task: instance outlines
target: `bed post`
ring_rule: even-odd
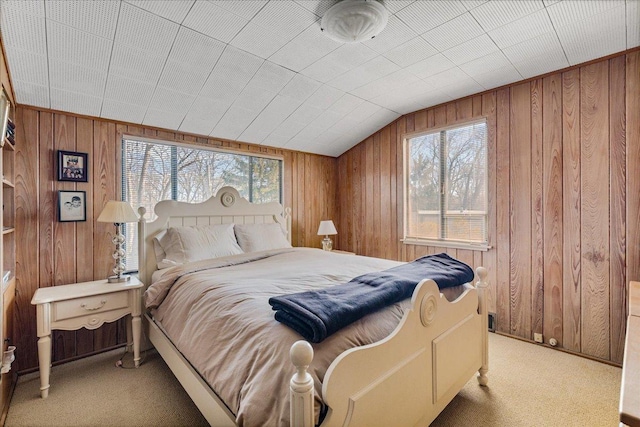
[[[479,314],[481,315],[482,341],[482,364],[477,377],[478,381],[481,386],[486,386],[488,383],[487,371],[488,373],[488,314],[486,288],[488,287],[487,278],[487,270],[483,267],[479,267],[475,270],[478,277],[476,285],[479,301]]]
[[[138,277],[145,285],[149,285],[147,276],[146,265],[146,249],[145,245],[146,227],[146,221],[145,217],[146,212],[146,208],[140,206],[138,209],[139,216],[138,225]]]
[[[293,376],[290,382],[290,426],[295,427],[314,427],[314,383],[313,379],[307,370],[313,358],[313,349],[308,342],[301,340],[293,344],[290,350],[290,357],[293,364],[296,368],[296,372]]]
[[[286,222],[287,236],[289,243],[292,243],[292,218],[291,213],[292,211],[290,207],[286,207],[284,210],[284,215],[283,215]]]

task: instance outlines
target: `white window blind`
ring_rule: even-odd
[[[235,187],[242,196],[253,202],[260,203],[275,201],[282,202],[282,160],[225,152],[166,144],[126,137],[122,141],[122,190],[123,200],[130,202],[136,211],[139,206],[145,206],[147,222],[155,219],[153,208],[159,201],[169,199],[194,203],[201,202],[216,194],[219,189],[228,185]],[[126,262],[127,270],[136,270],[138,266],[137,251],[137,234],[133,223],[125,227],[127,257]]]
[[[445,129],[438,130],[405,139],[405,239],[463,242],[487,244],[487,135],[486,122],[482,121]]]

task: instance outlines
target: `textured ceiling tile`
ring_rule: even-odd
[[[52,88],[89,95],[95,97],[103,97],[107,74],[106,72],[81,66],[73,63],[56,60],[49,60],[50,84]]]
[[[99,117],[102,103],[102,98],[78,93],[51,88],[50,92],[51,100],[51,109],[69,112],[77,114]]]
[[[208,121],[210,124],[210,128],[207,132],[203,132],[203,134],[208,135],[230,106],[230,104],[221,103],[215,100],[201,97],[196,97],[187,114],[182,125],[189,121]]]
[[[149,83],[156,84],[159,78],[167,57],[152,55],[140,50],[132,48],[128,46],[115,44],[113,48],[111,63],[109,67],[109,74],[112,74],[137,80]]]
[[[122,3],[115,38],[116,43],[130,46],[158,56],[166,56],[169,51],[178,31],[179,25],[151,13],[138,8],[127,3]]]
[[[510,64],[509,60],[505,56],[501,51],[497,51],[485,56],[461,65],[460,68],[466,73],[471,76],[488,72],[498,69]]]
[[[458,81],[462,81],[466,80],[470,77],[464,73],[460,68],[455,67],[444,72],[439,73],[429,77],[423,80],[431,87],[436,88],[440,88],[454,84]]]
[[[183,62],[168,60],[163,69],[158,85],[159,86],[193,95],[197,95],[210,75],[210,70],[194,66]]]
[[[480,92],[484,89],[480,84],[471,78],[467,77],[458,79],[455,83],[448,86],[444,88],[445,92],[453,99],[457,99]]]
[[[562,51],[554,51],[554,52],[536,57],[529,58],[519,62],[514,62],[514,66],[524,78],[529,78],[564,68],[568,67],[569,63]]]
[[[263,88],[265,90],[271,91],[276,93],[282,90],[295,74],[294,72],[271,62],[265,61],[255,74],[249,84],[252,85]]]
[[[274,32],[270,29],[266,29],[251,22],[250,21],[230,43],[232,45],[240,49],[260,57],[264,59],[268,58],[287,44],[291,39]]]
[[[425,39],[438,50],[442,51],[453,47],[482,35],[484,31],[470,13],[465,13],[423,34],[423,38]]]
[[[228,46],[224,51],[214,69],[214,73],[224,78],[233,79],[239,81],[248,82],[258,70],[264,61],[263,59],[251,54],[232,47]]]
[[[154,108],[152,109],[163,111],[173,112],[181,117],[184,117],[195,99],[195,96],[171,90],[165,88],[157,87],[149,105],[149,109]]]
[[[320,83],[301,74],[296,74],[278,94],[297,100],[303,101],[310,97],[321,85]]]
[[[503,52],[512,63],[524,61],[528,58],[534,58],[543,55],[549,55],[559,51],[562,52],[562,47],[555,32],[550,32],[503,49]]]
[[[120,7],[120,3],[109,0],[95,0],[91,1],[79,0],[49,0],[45,3],[47,18],[72,27],[104,38],[113,39],[118,19],[118,14]]]
[[[124,0],[128,3],[152,13],[177,23],[182,23],[190,9],[192,8],[195,2],[194,0],[171,1],[161,0]]]
[[[309,104],[305,103],[297,108],[291,115],[288,120],[289,120],[306,125],[312,122],[316,119],[323,113],[322,109],[315,107]]]
[[[490,0],[460,0],[465,8],[468,10],[470,10],[479,6],[485,3]]]
[[[252,19],[264,6],[268,0],[207,0],[215,5],[244,18],[248,20]]]
[[[316,22],[318,17],[295,2],[285,1],[269,1],[255,16],[251,22],[282,36],[291,39]]]
[[[544,3],[546,7],[548,7],[562,0],[543,0]],[[632,0],[634,1],[636,0]]]
[[[277,127],[273,132],[273,134],[287,141],[293,137],[303,129],[306,125],[312,121],[312,119],[307,122],[301,122],[297,121],[292,117],[290,116]]]
[[[148,106],[155,90],[155,85],[110,74],[107,80],[107,83],[105,91],[105,99],[117,100],[122,103],[144,107]],[[141,116],[140,121],[143,120]]]
[[[412,29],[419,34],[426,32],[466,12],[466,8],[457,0],[435,0],[431,1],[416,1],[405,8],[397,12],[397,16],[403,21]]]
[[[107,39],[96,36],[52,21],[48,21],[47,26],[48,50],[49,57],[64,61],[70,62],[103,71],[107,71],[112,47],[112,41]]]
[[[636,47],[640,45],[640,2],[636,0],[627,0],[626,6],[627,10],[627,44],[626,48],[629,49]]]
[[[408,71],[423,79],[455,67],[455,64],[443,55],[441,54],[437,54],[407,68]]]
[[[287,137],[279,135],[275,133],[271,133],[263,140],[262,144],[272,147],[282,147],[291,139]]]
[[[301,71],[301,73],[320,82],[325,83],[342,74],[372,59],[378,55],[376,52],[360,44],[345,44],[340,47]]]
[[[498,50],[498,48],[492,40],[485,34],[481,36],[454,47],[443,52],[444,55],[451,60],[454,64],[459,65],[487,55]]]
[[[224,43],[207,36],[184,27],[181,27],[171,49],[169,59],[175,61],[180,62],[211,71],[226,47]]]
[[[530,15],[507,24],[488,33],[492,39],[500,48],[504,48],[555,30],[545,10],[541,10]]]
[[[414,101],[421,103],[425,107],[429,107],[453,100],[453,98],[441,88],[430,92],[422,94],[418,97],[414,98]]]
[[[48,65],[47,56],[36,54],[7,46],[6,51],[8,60],[10,64],[10,68],[13,78],[17,77],[24,82],[28,82],[40,86],[48,86],[49,82],[48,71]]]
[[[568,25],[578,22],[593,16],[601,14],[610,9],[624,7],[625,3],[624,0],[593,0],[589,1],[577,0],[565,0],[552,5],[546,9],[556,29]]]
[[[247,110],[253,111],[258,113],[263,110],[276,95],[276,92],[266,90],[259,86],[254,86],[250,85],[245,87],[239,96],[238,96],[233,104],[234,107],[238,107]]]
[[[520,0],[518,1],[491,1],[486,3],[471,10],[471,13],[476,19],[485,31],[489,31],[521,18],[543,8],[542,0]]]
[[[246,86],[247,82],[245,81],[240,81],[215,74],[211,74],[201,90],[199,96],[208,98],[219,102],[231,104]]]
[[[0,15],[0,29],[2,32],[3,43],[7,48],[11,47],[37,54],[44,55],[47,53],[47,45],[45,27],[45,19],[40,17],[23,13],[19,9],[5,8],[4,2],[2,12]]]
[[[399,19],[392,15],[388,17],[388,22],[384,30],[374,38],[361,42],[378,53],[384,53],[412,39],[416,38],[418,34]]]
[[[236,106],[229,108],[221,119],[216,125],[211,134],[213,136],[235,140],[257,116],[259,112],[244,109]]]
[[[113,120],[138,124],[142,123],[146,110],[146,106],[135,105],[126,103],[119,100],[109,99],[104,99],[102,107],[100,117]]]
[[[425,40],[421,37],[416,37],[411,40],[389,51],[384,54],[385,57],[401,67],[406,67],[431,56],[439,52]]]
[[[2,12],[5,13],[10,10],[21,13],[43,18],[45,17],[45,7],[44,0],[2,0]]]
[[[382,109],[381,107],[375,104],[365,101],[359,105],[350,113],[346,116],[348,117],[359,122],[360,122],[368,118],[375,113]]]
[[[492,89],[498,87],[521,80],[523,78],[513,65],[509,64],[499,68],[483,73],[475,74],[471,77],[486,89]]]
[[[189,133],[203,135],[209,135],[214,127],[214,122],[209,118],[203,120],[192,117],[187,114],[182,120],[178,129],[179,131]]]
[[[364,102],[364,100],[350,94],[344,94],[341,98],[331,105],[330,109],[334,112],[342,115],[346,115],[352,111]]]
[[[394,13],[394,14],[405,8],[415,2],[417,1],[415,0],[395,0],[391,1],[386,1],[384,4],[390,13]]]
[[[177,129],[180,125],[182,121],[184,116],[175,111],[159,110],[153,108],[149,108],[146,112],[142,124],[149,126],[159,127],[166,129]]]
[[[625,7],[623,5],[614,9],[609,9],[602,13],[594,15],[579,22],[556,28],[557,33],[563,48],[571,65],[577,64],[624,50],[626,46],[625,13]]]
[[[268,59],[269,60],[295,71],[299,71],[307,67],[334,50],[341,46],[341,44],[332,40],[321,33],[318,25],[312,25],[284,46]]]
[[[322,17],[328,9],[330,9],[335,3],[336,5],[336,0],[293,0],[298,4],[307,10],[319,17]]]
[[[351,93],[356,96],[369,100],[384,94],[385,93],[392,93],[401,87],[408,86],[421,82],[419,78],[412,73],[406,70],[400,70],[387,75],[368,84],[354,90]]]
[[[36,107],[51,108],[49,93],[49,87],[45,86],[37,85],[22,81],[19,79],[14,78],[12,81],[12,85],[16,95],[16,102],[22,104],[36,106]]]
[[[189,12],[182,25],[226,43],[230,42],[240,31],[247,23],[248,19],[242,17],[230,12],[207,1],[197,1]]]
[[[398,70],[400,67],[383,57],[379,56],[369,61],[330,81],[329,84],[336,88],[347,92],[364,85],[372,81]]]

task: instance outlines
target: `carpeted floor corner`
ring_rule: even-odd
[[[471,380],[432,424],[433,427],[455,426],[556,427],[593,427],[618,426],[618,403],[622,369],[533,344],[490,333],[490,366],[488,387],[480,387],[475,379]],[[106,353],[54,367],[51,373],[51,387],[48,399],[40,399],[38,373],[20,376],[5,425],[9,427],[20,426],[203,426],[208,424],[157,353],[149,351],[140,369],[121,369],[114,366],[123,354],[123,349]],[[132,365],[131,356],[127,355],[124,360],[125,367]]]

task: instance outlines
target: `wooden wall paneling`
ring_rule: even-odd
[[[455,103],[456,111],[456,121],[461,121],[470,120],[473,116],[473,97],[468,97],[458,101]]]
[[[398,227],[402,220],[398,218],[399,210],[402,206],[398,204],[397,195],[397,183],[402,180],[398,176],[397,152],[399,147],[397,134],[399,133],[397,126],[398,121],[394,121],[389,127],[389,171],[390,175],[389,179],[390,187],[389,199],[390,211],[390,220],[389,229],[390,241],[389,245],[391,252],[390,259],[399,260],[400,237]]]
[[[391,216],[391,172],[390,173],[391,165],[390,153],[391,151],[390,127],[387,126],[381,130],[380,141],[380,168],[379,166],[380,176],[379,205],[380,213],[380,244],[381,248],[380,257],[387,259],[393,259],[392,246],[395,242],[392,241],[392,235],[391,231],[392,227]]]
[[[339,186],[338,191],[343,201],[340,206],[341,213],[344,212],[346,219],[346,228],[342,233],[346,232],[346,245],[342,248],[351,251],[355,251],[354,232],[354,228],[353,211],[354,205],[352,197],[354,184],[353,169],[353,150],[349,150],[346,154],[340,157],[345,157],[345,165],[346,169],[345,174],[345,180],[338,183]]]
[[[89,174],[87,183],[77,183],[75,188],[79,191],[86,191],[86,221],[76,223],[76,263],[77,267],[76,280],[80,282],[90,281],[94,280],[93,254],[93,235],[95,219],[97,219],[97,215],[94,215],[93,202],[93,190],[92,186],[93,178],[92,174],[93,162],[93,120],[85,118],[76,118],[76,147],[77,151],[87,153],[89,161]],[[94,351],[94,341],[95,331],[82,328],[76,332],[76,350],[78,355],[86,354]]]
[[[115,124],[100,121],[94,123],[94,142],[92,184],[93,194],[93,210],[98,216],[108,201],[117,199],[118,194],[117,188],[119,183],[115,182],[116,172],[116,151],[120,149],[120,145],[115,142],[116,132]],[[115,232],[115,227],[111,224],[94,222],[94,278],[105,278],[112,275],[113,261],[112,254],[115,248],[111,241]],[[122,341],[122,336],[119,342],[118,330],[122,330],[122,319],[116,323],[109,323],[96,330],[94,341],[95,350],[111,347]]]
[[[318,182],[313,182],[315,175],[308,154],[303,154],[304,162],[304,168],[305,172],[301,179],[305,188],[311,188],[312,181],[317,190],[312,192],[304,191],[302,208],[305,212],[305,220],[302,225],[306,231],[305,235],[305,239],[302,246],[312,246],[311,241],[317,233],[317,227],[314,231],[315,214],[311,208],[311,206],[317,206],[318,200],[319,186],[322,184]]]
[[[365,250],[364,254],[368,256],[377,256],[378,250],[374,244],[375,220],[374,211],[375,187],[374,183],[375,179],[374,174],[374,137],[370,137],[365,141],[363,154],[364,156],[364,174],[365,190],[363,195],[365,208],[363,212],[362,220],[364,235],[363,239]]]
[[[496,139],[497,127],[496,116],[497,112],[496,107],[496,91],[481,95],[482,108],[481,114],[485,116],[487,121],[487,158],[488,168],[487,172],[488,188],[488,221],[487,228],[488,245],[492,248],[488,251],[481,254],[482,266],[486,268],[488,272],[489,291],[488,306],[490,312],[497,313],[496,298],[497,275],[496,252],[497,238],[496,234],[497,226],[497,190],[496,186],[497,166],[497,148]]]
[[[610,312],[610,360],[622,364],[624,351],[625,333],[627,316],[626,311],[627,300],[626,260],[626,140],[625,129],[625,56],[620,56],[609,60],[609,111],[610,177],[610,282],[609,298]]]
[[[300,219],[298,215],[298,205],[297,207],[298,199],[299,180],[298,173],[298,158],[296,153],[292,153],[290,157],[289,166],[291,176],[292,196],[289,205],[291,209],[292,219],[292,246],[300,246],[299,228],[300,229],[299,223]]]
[[[626,237],[626,251],[627,269],[626,276],[627,280],[640,281],[640,175],[640,114],[637,114],[640,110],[640,52],[636,51],[627,55],[626,60],[626,138],[626,169],[627,175],[626,190],[626,216],[627,220]]]
[[[373,237],[372,245],[375,249],[374,252],[376,257],[382,257],[384,251],[381,242],[381,208],[380,204],[381,180],[382,179],[380,163],[380,154],[381,136],[379,131],[373,138],[373,162],[372,169],[373,190],[371,203],[373,204]]]
[[[302,153],[296,153],[297,158],[296,165],[297,163],[296,178],[299,182],[299,186],[297,196],[297,219],[298,239],[297,246],[304,246],[306,241],[307,231],[305,228],[304,188],[305,166],[304,157],[306,156]]]
[[[497,116],[496,121],[496,188],[501,190],[496,192],[496,301],[497,313],[496,330],[505,333],[511,333],[510,321],[511,316],[510,289],[510,218],[509,214],[510,176],[510,126],[509,122],[510,112],[510,98],[509,89],[502,89],[497,92],[496,107]]]
[[[397,260],[404,260],[404,243],[400,240],[404,238],[404,187],[403,189],[404,181],[403,163],[404,161],[404,133],[406,133],[406,119],[403,117],[395,121],[396,125],[395,161],[395,192],[396,208],[392,214],[392,220],[396,219],[396,234]]]
[[[484,95],[477,95],[472,98],[472,111],[473,117],[479,117],[483,115],[483,99]]]
[[[455,123],[457,119],[456,120],[457,115],[456,106],[456,100],[445,105],[446,117],[446,123],[448,124]]]
[[[363,225],[361,219],[362,211],[364,208],[363,198],[364,184],[361,168],[363,167],[361,154],[362,148],[362,144],[360,144],[351,150],[352,160],[352,180],[353,184],[351,198],[351,203],[353,204],[352,215],[352,231],[353,251],[360,255],[365,255],[362,242],[363,236],[362,229]]]
[[[349,183],[347,173],[347,156],[340,156],[337,160],[337,170],[336,168],[337,182],[339,187],[335,194],[336,198],[337,220],[335,223],[338,233],[336,237],[336,249],[347,250],[348,245],[347,240],[348,233],[347,218],[347,209],[348,203],[346,198],[347,192],[345,187],[347,187]]]
[[[544,249],[543,242],[543,159],[543,82],[541,78],[530,82],[531,90],[531,202],[532,206],[531,215],[531,264],[531,333],[543,333],[544,300],[543,277],[543,253]]]
[[[368,232],[366,231],[370,229],[370,225],[367,222],[367,217],[370,211],[369,211],[367,203],[367,192],[369,191],[370,183],[367,178],[367,151],[366,140],[365,143],[360,145],[359,156],[360,154],[360,179],[362,183],[360,197],[360,203],[362,207],[359,217],[357,217],[358,221],[359,232],[361,236],[360,241],[360,247],[358,253],[369,256],[372,249],[368,241],[370,237]]]
[[[581,323],[580,318],[581,286],[581,264],[580,201],[581,197],[580,124],[580,69],[575,69],[562,74],[563,148],[563,283],[563,340],[564,348],[579,353],[581,349]]]
[[[562,142],[562,74],[554,74],[543,79],[543,120],[544,124],[543,135],[543,204],[544,256],[543,277],[544,291],[544,314],[543,335],[546,342],[553,337],[561,348],[563,341],[563,256],[562,244],[563,206],[562,179],[563,175]]]
[[[59,222],[59,217],[54,224],[54,285],[62,285],[76,282],[76,222]],[[76,151],[75,116],[56,114],[54,118],[54,147],[58,150]],[[53,361],[66,359],[76,355],[76,331],[53,331],[52,335],[53,345]],[[56,182],[55,186],[56,190],[68,190],[72,191],[76,189],[76,184],[72,182]],[[56,194],[56,205],[58,200]]]
[[[39,283],[40,246],[33,244],[23,244],[23,242],[40,242],[38,215],[53,213],[46,211],[48,205],[46,201],[43,207],[44,211],[39,210],[38,200],[40,177],[38,157],[41,148],[39,137],[43,136],[43,143],[48,142],[52,147],[51,125],[47,128],[46,123],[51,124],[51,114],[42,114],[46,124],[39,123],[38,112],[17,107],[15,120],[16,124],[15,183],[16,273],[16,285],[17,289],[14,320],[15,336],[14,343],[19,350],[14,369],[19,370],[37,366],[37,346],[35,309],[30,303]],[[52,259],[52,238],[49,233],[50,253]],[[51,279],[47,284],[53,284]]]
[[[414,131],[423,131],[428,127],[427,116],[427,110],[420,110],[415,113],[414,127]]]
[[[291,162],[292,164],[292,157],[291,152],[287,151],[283,153],[283,204],[285,207],[292,208],[292,204],[293,192],[292,188],[293,186],[293,180]]]
[[[608,84],[608,65],[605,61],[589,65],[581,68],[580,100],[581,122],[580,130],[581,140],[581,163],[583,170],[589,172],[581,174],[581,234],[582,282],[581,305],[582,335],[582,352],[589,355],[609,359],[609,230],[608,221],[602,220],[609,217],[609,144],[605,142],[609,139]]]

